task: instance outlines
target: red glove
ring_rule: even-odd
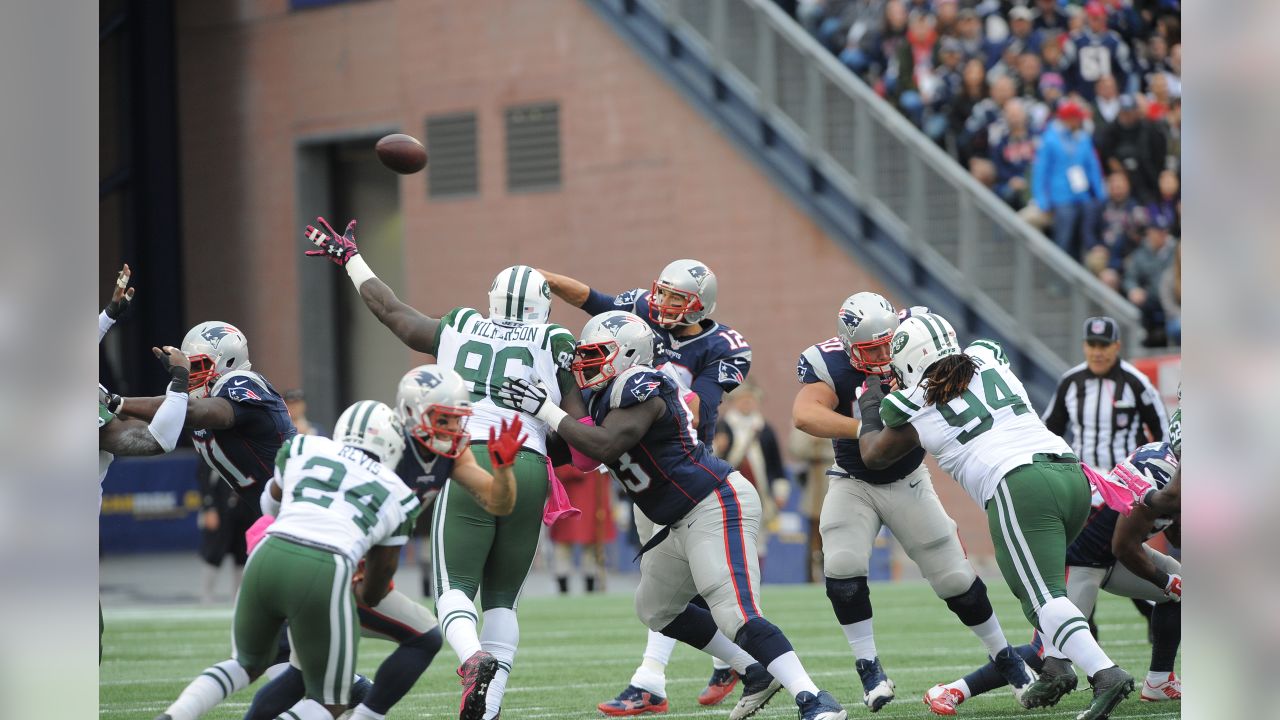
[[[1165,595],[1180,603],[1182,596],[1182,579],[1180,575],[1176,574],[1171,574],[1164,589]]]
[[[521,435],[523,424],[517,415],[510,424],[503,420],[500,433],[495,433],[495,429],[490,426],[489,433],[488,452],[494,470],[511,466],[515,461],[516,456],[528,435]]]

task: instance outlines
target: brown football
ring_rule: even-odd
[[[428,163],[427,153],[422,143],[409,135],[397,133],[385,136],[378,141],[375,146],[375,151],[382,164],[393,171],[400,174],[413,174],[423,169]]]

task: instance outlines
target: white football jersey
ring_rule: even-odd
[[[267,534],[291,538],[344,555],[357,563],[372,546],[397,546],[406,544],[420,503],[410,488],[389,468],[358,449],[324,437],[298,435],[283,444],[277,455],[272,483],[282,488],[281,508]]]
[[[499,430],[503,419],[508,421],[520,414],[494,402],[490,395],[507,378],[520,378],[533,382],[541,381],[548,393],[551,402],[559,405],[561,396],[557,375],[558,370],[568,370],[573,359],[575,340],[570,332],[555,324],[498,324],[483,317],[473,308],[456,308],[441,318],[437,363],[453,369],[461,375],[469,388],[473,414],[466,427],[475,441],[487,441],[490,427]],[[527,436],[524,447],[546,455],[547,424],[530,415],[522,418]]]
[[[943,469],[954,477],[981,507],[995,494],[996,486],[1012,470],[1031,463],[1035,454],[1064,454],[1072,452],[1070,446],[1060,437],[1049,431],[1033,410],[1023,385],[1010,369],[1008,361],[999,345],[991,340],[977,340],[964,350],[978,365],[978,370],[961,396],[942,406],[925,405],[923,382],[907,392],[895,391],[886,396],[881,406],[881,415],[886,427],[900,427],[908,423],[915,427],[922,447],[935,456]]]

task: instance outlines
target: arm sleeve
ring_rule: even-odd
[[[1065,436],[1068,418],[1065,396],[1069,382],[1064,378],[1056,388],[1054,396],[1042,419],[1047,429],[1059,436]]]
[[[592,315],[594,315],[613,310],[622,310],[635,313],[636,301],[641,291],[637,289],[614,295],[609,295],[591,288],[588,297],[581,308]]]
[[[166,391],[165,398],[148,427],[149,432],[166,453],[171,451],[175,448],[182,431],[185,418],[188,398],[188,394],[170,391]]]
[[[98,342],[100,343],[109,329],[114,325],[115,321],[103,309],[98,316],[98,329],[99,333]]]
[[[278,476],[268,481],[260,496],[260,508],[264,516],[277,517],[280,511],[281,503],[272,496],[271,487],[281,485]]]

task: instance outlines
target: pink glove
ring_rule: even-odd
[[[268,515],[264,515],[257,520],[245,533],[247,552],[251,553],[256,545],[260,543],[264,536],[269,526],[274,522],[275,518]]]
[[[338,234],[328,223],[324,218],[318,216],[317,221],[323,228],[317,228],[308,224],[305,231],[305,238],[320,249],[306,251],[305,255],[326,257],[339,266],[344,267],[351,258],[358,254],[359,250],[355,242],[354,229],[356,225],[356,220],[351,220],[342,235]]]
[[[579,452],[571,444],[569,447],[572,465],[579,470],[583,472],[591,472],[601,465],[599,461],[591,458]],[[589,415],[579,419],[579,422],[585,425],[594,426],[594,421]]]

